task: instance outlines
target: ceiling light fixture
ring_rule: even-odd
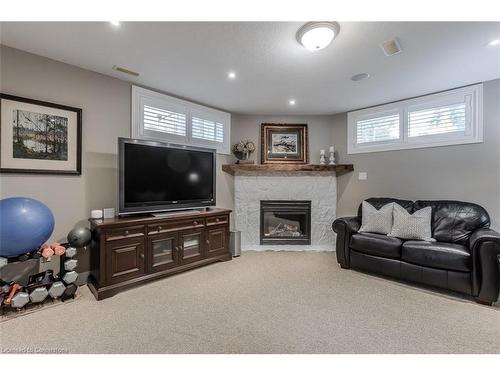
[[[120,22],[118,21],[109,21],[110,24],[116,27],[120,26]]]
[[[297,103],[296,102],[294,99],[290,99],[289,101],[289,105],[292,106],[293,106]]]
[[[370,74],[366,73],[358,73],[360,74],[353,75],[351,78],[352,81],[360,81],[365,80],[369,78],[370,78]]]
[[[500,39],[496,39],[491,41],[487,44],[490,46],[495,46],[500,45]]]
[[[296,37],[297,41],[307,49],[311,51],[318,51],[328,46],[339,33],[340,29],[340,25],[336,22],[308,22],[301,27],[297,32]]]
[[[227,75],[229,79],[235,79],[236,77],[236,73],[231,71],[231,73],[230,71]]]

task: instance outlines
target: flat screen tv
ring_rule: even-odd
[[[125,215],[137,213],[157,212],[209,206],[215,205],[215,173],[216,151],[209,149],[176,145],[140,140],[119,138],[119,215]]]

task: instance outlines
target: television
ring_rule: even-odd
[[[216,150],[133,139],[119,138],[118,142],[119,156],[119,215],[125,215],[197,208],[216,205],[215,194],[216,180],[215,176]]]

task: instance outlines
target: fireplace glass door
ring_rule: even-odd
[[[264,245],[267,244],[311,244],[311,201],[261,201],[261,228],[260,243]]]

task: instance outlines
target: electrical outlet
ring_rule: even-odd
[[[367,172],[359,172],[358,175],[358,180],[367,180]]]

